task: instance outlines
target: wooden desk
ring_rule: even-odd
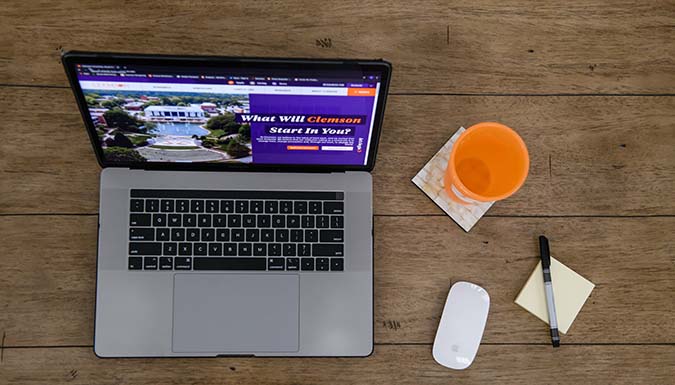
[[[317,3],[312,1],[265,2],[177,1],[137,2],[65,0],[52,2],[12,1],[0,5],[0,309],[0,384],[224,384],[364,383],[368,384],[529,383],[672,383],[675,366],[675,6],[672,1],[621,1],[591,0],[541,3],[492,1],[454,2],[406,2],[358,1]],[[366,359],[97,359],[92,352],[98,179],[99,171],[59,61],[60,49],[167,53],[315,57],[385,57],[394,64],[394,76],[374,178],[375,192],[375,352]],[[411,184],[410,179],[458,126],[494,119],[516,128],[529,146],[532,158],[531,177],[515,197],[496,204],[468,235],[460,229]],[[558,350],[550,348],[546,326],[512,302],[537,260],[536,235],[549,235],[554,255],[598,285]],[[449,283],[461,278],[479,283],[491,293],[493,303],[483,343],[473,367],[463,372],[448,371],[432,362],[431,344]]]

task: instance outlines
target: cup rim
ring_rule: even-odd
[[[455,177],[452,183],[461,193],[469,198],[479,201],[486,202],[502,200],[512,195],[520,189],[526,180],[529,173],[530,160],[529,156],[529,152],[523,140],[517,132],[511,128],[503,124],[496,122],[483,122],[472,125],[468,128],[458,137],[453,146],[449,161],[449,165],[454,165],[458,146],[467,136],[466,134],[477,129],[488,127],[497,127],[511,132],[521,148],[525,152],[526,158],[523,166],[524,170],[522,179],[510,190],[502,194],[491,196],[487,196],[479,195],[468,189],[462,182],[458,175],[453,171]]]

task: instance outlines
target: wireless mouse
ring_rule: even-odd
[[[477,353],[486,323],[489,309],[490,301],[488,293],[481,287],[472,283],[460,281],[452,285],[446,301],[433,345],[433,357],[437,363],[449,368],[459,370],[465,369],[471,365]]]

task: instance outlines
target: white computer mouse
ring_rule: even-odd
[[[433,357],[437,363],[449,368],[459,370],[465,369],[471,365],[477,353],[486,323],[490,304],[490,298],[487,292],[480,286],[467,282],[460,281],[451,286],[443,311],[434,342],[433,349]]]

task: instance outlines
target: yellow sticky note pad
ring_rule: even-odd
[[[594,284],[555,259],[551,256],[551,277],[559,331],[566,334],[571,325],[595,286]],[[548,315],[541,262],[539,262],[515,300],[516,303],[548,324]]]

